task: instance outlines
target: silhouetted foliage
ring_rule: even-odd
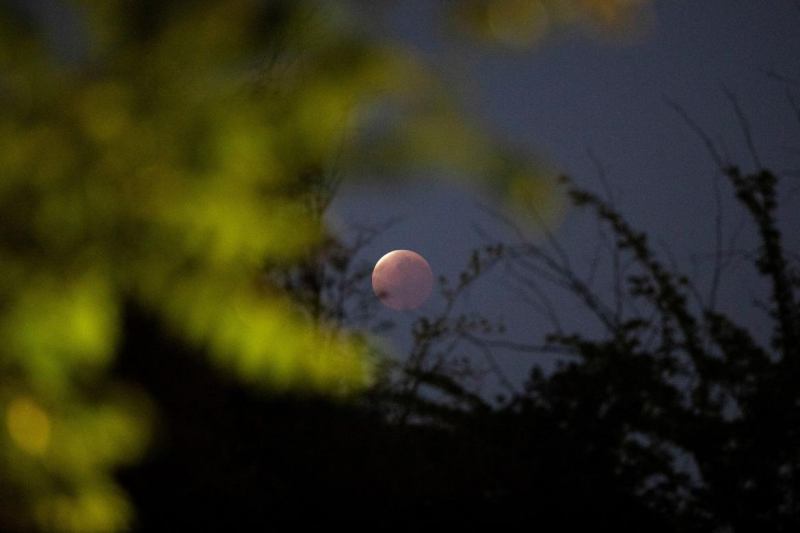
[[[765,168],[744,174],[737,166],[720,167],[752,220],[761,242],[753,265],[770,283],[771,345],[761,346],[752,332],[719,310],[690,279],[658,258],[645,233],[635,230],[611,203],[563,178],[567,193],[577,208],[590,211],[614,236],[613,256],[630,259],[626,271],[614,270],[622,289],[606,299],[572,269],[566,253],[550,235],[549,248],[529,241],[492,244],[474,252],[456,283],[440,280],[445,304],[441,313],[421,317],[413,324],[414,344],[407,360],[399,362],[366,395],[334,403],[308,396],[259,394],[243,391],[171,341],[139,309],[129,309],[126,348],[119,369],[125,376],[146,384],[163,411],[161,439],[150,461],[121,475],[141,513],[141,525],[170,523],[173,527],[290,521],[294,525],[335,521],[415,528],[424,522],[471,526],[602,527],[644,531],[793,531],[800,525],[797,498],[800,437],[796,332],[798,327],[797,271],[783,245],[776,218],[777,176]],[[456,312],[459,295],[485,273],[507,267],[519,283],[551,282],[574,294],[605,328],[600,338],[558,329],[539,345],[504,340],[503,327],[477,314]],[[368,269],[352,267],[365,232],[349,246],[332,236],[291,270],[268,270],[299,295],[313,315],[335,317],[344,325],[359,323],[359,305],[349,308],[337,294],[342,287],[358,287]],[[548,374],[535,366],[523,392],[506,391],[503,402],[492,402],[469,385],[479,372],[474,364],[499,349],[556,354],[561,362]],[[466,354],[466,367],[455,363]]]
[[[742,205],[749,212],[760,241],[753,266],[769,281],[768,310],[773,325],[770,346],[760,346],[753,333],[703,299],[691,280],[663,263],[650,246],[647,235],[634,229],[610,203],[564,179],[574,206],[592,211],[600,223],[608,225],[616,241],[614,253],[630,258],[623,291],[615,293],[618,301],[607,303],[576,275],[565,258],[528,243],[511,248],[507,254],[533,280],[543,271],[576,295],[604,326],[605,334],[599,339],[560,331],[549,336],[545,347],[519,346],[530,351],[556,349],[571,356],[547,376],[535,368],[525,392],[509,408],[518,419],[548,428],[548,437],[563,441],[555,454],[566,464],[578,464],[587,459],[606,476],[598,486],[590,478],[575,482],[577,486],[592,486],[592,497],[573,501],[578,509],[602,500],[613,489],[636,501],[650,519],[678,530],[793,531],[800,527],[797,472],[800,465],[800,401],[797,334],[800,318],[797,300],[797,265],[789,262],[777,223],[777,175],[763,168],[747,173],[728,163],[720,167]]]

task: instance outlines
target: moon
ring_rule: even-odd
[[[419,308],[430,296],[433,286],[433,274],[429,264],[420,254],[410,250],[394,250],[381,257],[375,265],[372,275],[372,281],[373,291],[384,305],[395,310],[407,310]]]

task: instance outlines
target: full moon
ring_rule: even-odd
[[[433,273],[427,261],[418,253],[408,250],[394,250],[384,255],[375,265],[372,276],[373,291],[383,304],[390,308],[397,310],[407,310],[417,308],[423,304],[431,294],[433,286]]]

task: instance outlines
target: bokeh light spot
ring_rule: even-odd
[[[46,450],[50,440],[50,419],[46,412],[35,402],[31,399],[23,396],[15,398],[9,403],[6,413],[7,427],[12,440],[21,449],[33,455],[42,455]]]

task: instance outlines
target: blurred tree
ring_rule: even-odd
[[[601,30],[603,36],[631,37],[646,29],[651,16],[649,0],[467,0],[452,3],[453,19],[459,28],[484,40],[513,48],[528,48],[555,33],[574,26],[580,26],[590,29]]]
[[[326,242],[336,249],[311,201],[319,181],[334,164],[361,171],[435,164],[481,180],[508,198],[548,198],[535,166],[490,142],[459,113],[440,83],[406,51],[365,37],[345,4],[309,1],[183,1],[85,0],[67,4],[5,1],[0,8],[0,138],[5,146],[0,162],[0,529],[117,530],[130,526],[134,510],[111,475],[118,466],[138,460],[151,436],[154,405],[142,389],[109,374],[118,354],[131,352],[131,333],[148,334],[152,329],[131,328],[127,310],[136,308],[185,351],[205,354],[227,375],[275,391],[297,388],[341,396],[371,383],[373,366],[364,337],[343,329],[335,316],[307,308],[309,301],[292,281],[263,275],[264,264],[289,272]],[[56,28],[42,22],[61,18]]]

